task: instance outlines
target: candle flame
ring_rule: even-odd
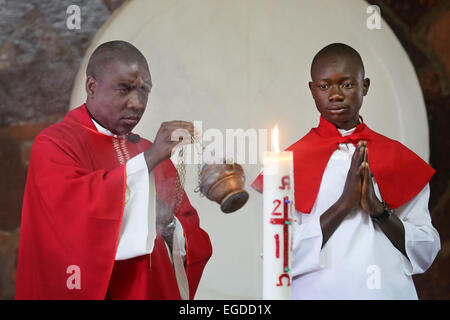
[[[272,150],[273,152],[278,153],[280,152],[279,143],[279,131],[278,126],[276,123],[275,126],[272,131]]]

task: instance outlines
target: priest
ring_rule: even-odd
[[[430,191],[429,183],[434,171],[428,164],[405,146],[370,129],[364,122],[359,113],[364,97],[368,92],[370,80],[365,77],[364,65],[358,52],[345,44],[335,43],[325,47],[317,53],[312,62],[309,87],[320,115],[319,125],[290,147],[294,158],[295,216],[293,243],[292,289],[294,299],[418,299],[411,275],[425,272],[431,265],[440,249],[440,238],[432,224],[428,206]],[[262,175],[252,184],[255,189],[262,191]]]
[[[146,59],[138,49],[125,41],[111,41],[100,45],[91,55],[86,72],[86,103],[68,113],[62,121],[47,128],[38,135],[33,144],[23,203],[16,284],[16,299],[193,299],[204,268],[213,251],[208,234],[200,228],[198,215],[179,183],[177,172],[170,159],[172,151],[180,142],[184,135],[190,137],[194,131],[192,122],[174,121],[162,123],[153,143],[131,132],[144,114],[152,84],[149,68]]]

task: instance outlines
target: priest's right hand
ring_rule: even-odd
[[[191,142],[191,137],[194,133],[194,127],[192,122],[180,121],[171,121],[169,122],[163,122],[160,127],[157,133],[154,141],[151,147],[143,153],[149,169],[149,171],[153,170],[160,162],[171,157],[173,149],[180,143],[185,144]]]
[[[367,143],[364,141],[360,141],[352,157],[350,168],[348,172],[343,192],[339,200],[340,204],[344,210],[352,211],[360,207],[361,194],[362,190],[362,185],[364,169],[364,158],[366,151],[367,147]]]

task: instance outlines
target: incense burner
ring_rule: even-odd
[[[249,197],[248,192],[244,189],[245,181],[245,175],[241,165],[237,164],[213,163],[215,164],[205,164],[200,173],[200,192],[210,200],[216,202],[220,205],[222,212],[229,213],[236,211],[246,204]]]

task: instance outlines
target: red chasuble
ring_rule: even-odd
[[[150,260],[148,255],[121,261],[115,261],[119,232],[124,210],[126,187],[126,163],[120,159],[114,146],[125,144],[131,158],[144,151],[152,144],[143,138],[137,143],[101,134],[96,129],[84,105],[67,114],[60,123],[53,125],[41,132],[34,142],[29,167],[22,211],[16,287],[16,299],[147,299],[181,299],[172,264],[162,238],[158,234]],[[186,241],[186,269],[190,292],[190,299],[194,296],[204,268],[212,253],[209,236],[200,228],[198,215],[184,193],[182,202],[175,213],[183,227]],[[154,170],[156,190],[158,195],[169,207],[173,207],[173,192],[177,171],[169,159],[160,163]],[[73,286],[75,276],[79,276],[79,288]]]
[[[369,167],[379,188],[382,198],[390,207],[394,209],[406,203],[421,191],[430,180],[435,170],[413,152],[399,142],[388,138],[371,130],[362,120],[351,135],[343,137],[332,123],[321,117],[319,126],[313,129],[306,135],[287,149],[293,152],[295,196],[295,206],[298,211],[305,213],[310,213],[318,193],[325,168],[331,156],[341,143],[352,143],[356,146],[360,140],[367,141],[369,160]],[[263,189],[263,177],[261,173],[253,183],[252,187],[261,193]]]

